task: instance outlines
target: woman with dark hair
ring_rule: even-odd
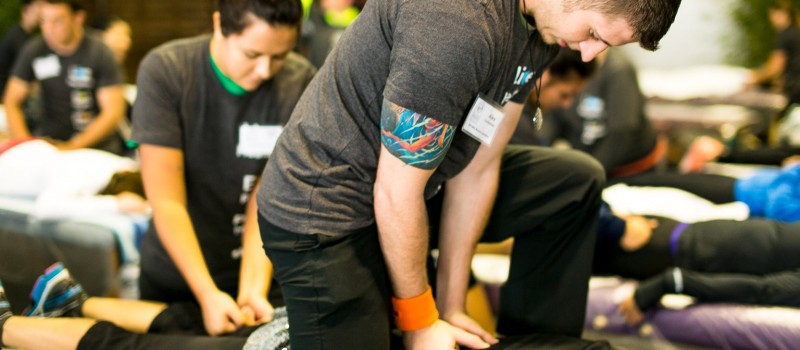
[[[300,0],[220,0],[218,11],[213,14],[213,34],[171,41],[151,51],[143,60],[138,71],[138,92],[133,111],[132,139],[139,144],[143,180],[153,212],[153,223],[142,241],[140,289],[142,298],[170,303],[184,301],[196,302],[200,305],[206,329],[212,335],[233,331],[242,325],[242,312],[253,311],[259,320],[266,320],[272,313],[272,306],[266,297],[272,280],[271,266],[261,246],[254,198],[261,173],[270,156],[275,142],[301,94],[316,72],[310,63],[293,52],[303,16]]]

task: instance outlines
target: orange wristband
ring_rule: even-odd
[[[430,286],[427,286],[425,292],[418,296],[411,298],[403,299],[392,297],[392,302],[394,310],[394,316],[397,327],[402,331],[416,331],[427,327],[438,321],[439,315],[432,294]]]

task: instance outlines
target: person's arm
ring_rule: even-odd
[[[781,50],[773,50],[768,59],[763,66],[756,70],[752,71],[747,82],[748,85],[757,85],[767,83],[779,77],[784,71],[788,60],[785,51]]]
[[[242,322],[241,311],[230,296],[218,289],[211,276],[202,254],[187,208],[186,187],[184,177],[184,156],[182,150],[146,144],[140,146],[141,170],[147,196],[152,208],[155,227],[161,242],[189,286],[202,308],[205,327],[209,334],[216,335],[234,331]]]
[[[125,112],[125,103],[122,85],[113,85],[101,88],[97,92],[97,101],[100,109],[100,113],[96,117],[85,129],[73,137],[64,144],[58,147],[63,150],[86,148],[94,146],[98,144],[114,133]]]
[[[422,295],[427,291],[426,262],[429,235],[427,215],[424,198],[424,190],[429,178],[444,158],[456,131],[454,127],[385,100],[381,116],[381,146],[374,189],[374,208],[380,243],[395,296],[399,299],[410,299]],[[405,331],[404,340],[408,349],[433,348],[451,348],[455,343],[484,348],[489,346],[478,338],[441,320],[437,320],[423,328]],[[413,142],[421,139],[430,140],[422,144]]]
[[[253,312],[254,320],[256,324],[272,321],[274,309],[267,299],[267,295],[272,278],[272,265],[264,251],[258,223],[258,216],[256,196],[259,185],[256,184],[246,206],[246,216],[244,225],[242,254],[239,284],[239,294],[237,298],[238,305],[242,308]]]
[[[443,315],[443,319],[461,328],[479,336],[486,342],[495,343],[496,339],[465,314],[465,300],[470,271],[470,266],[475,247],[487,224],[497,192],[502,153],[518,122],[523,106],[516,103],[507,103],[504,109],[505,116],[491,146],[481,145],[476,155],[467,167],[458,175],[447,182],[443,206],[440,233],[437,284],[437,303]]]
[[[30,132],[25,121],[23,109],[23,104],[25,100],[30,92],[30,83],[21,79],[15,77],[11,77],[8,82],[3,100],[9,131],[12,139],[18,139],[25,138],[30,136]]]

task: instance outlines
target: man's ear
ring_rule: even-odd
[[[74,15],[75,17],[75,21],[79,26],[83,27],[85,23],[86,13],[86,11],[84,10],[78,10],[80,11],[76,11]]]

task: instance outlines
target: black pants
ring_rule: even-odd
[[[596,261],[595,266],[598,272],[616,274],[626,277],[641,279],[653,278],[642,285],[664,285],[661,280],[671,280],[671,269],[665,274],[661,273],[672,265],[682,269],[683,292],[702,301],[727,302],[791,306],[800,307],[800,223],[785,223],[762,219],[750,219],[744,221],[718,220],[691,224],[673,241],[676,223],[670,220],[661,220],[650,242],[638,251],[627,253],[618,248],[606,246],[604,251],[597,249],[596,258],[605,255],[605,261]]]
[[[735,201],[734,192],[735,178],[720,175],[696,173],[685,174],[671,173],[649,173],[614,179],[612,183],[624,183],[631,186],[654,186],[671,187],[681,189],[699,196],[717,204],[727,203]]]
[[[602,167],[587,155],[573,151],[560,151],[536,147],[509,146],[504,153],[497,197],[482,241],[497,242],[509,237],[515,237],[509,279],[502,289],[498,331],[506,335],[545,333],[579,336],[582,331],[594,243],[596,223],[604,177]],[[299,349],[385,349],[390,347],[390,286],[375,226],[337,237],[297,234],[270,224],[264,217],[260,217],[261,232],[267,254],[273,263],[276,277],[282,287],[289,314],[292,347]]]
[[[795,147],[782,145],[775,147],[765,147],[753,150],[741,151],[732,152],[728,154],[719,157],[719,162],[765,165],[772,165],[777,166],[781,165],[784,159],[794,155],[800,155],[800,147]]]
[[[187,349],[206,349],[241,350],[245,344],[248,337],[257,327],[244,327],[234,333],[218,337],[211,337],[205,331],[201,312],[196,304],[188,303],[179,303],[171,305],[156,317],[146,334],[133,333],[116,326],[108,322],[99,322],[90,328],[78,344],[77,350],[112,349],[134,350],[155,349],[176,350]]]

